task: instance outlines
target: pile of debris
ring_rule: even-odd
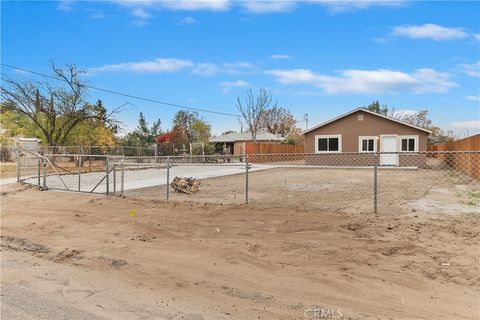
[[[199,191],[200,181],[196,179],[192,178],[189,178],[175,177],[170,185],[174,190],[178,192],[187,194],[191,194],[195,193]]]

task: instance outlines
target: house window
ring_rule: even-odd
[[[374,136],[360,136],[359,139],[359,152],[376,152],[376,139],[378,139]]]
[[[315,138],[316,145],[315,152],[318,153],[328,153],[341,152],[341,143],[342,145],[341,135],[316,135]]]
[[[400,136],[400,143],[401,151],[404,152],[414,152],[418,151],[418,136]]]

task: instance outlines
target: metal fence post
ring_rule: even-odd
[[[125,173],[123,160],[122,158],[122,164],[121,179],[121,194],[123,197],[124,193],[124,175]]]
[[[116,193],[116,164],[115,162],[113,169],[113,191],[115,195]]]
[[[47,164],[44,158],[43,160],[43,190],[47,190],[46,179],[47,168]]]
[[[378,183],[377,179],[378,173],[378,166],[375,162],[374,169],[374,213],[377,213],[378,211],[378,206],[377,202],[378,198]]]
[[[109,196],[109,162],[108,155],[106,155],[106,161],[105,159],[106,165],[106,195]]]
[[[82,162],[82,158],[83,157],[79,156],[78,163],[78,190],[80,193],[81,189],[81,174]]]
[[[41,171],[40,158],[38,158],[37,161],[37,178],[38,178],[37,182],[39,189],[41,186]]]
[[[169,198],[170,186],[169,182],[170,176],[170,159],[171,158],[167,157],[167,170],[166,193],[166,199],[168,202]]]
[[[245,193],[245,203],[248,204],[249,202],[249,165],[248,158],[249,157],[245,156],[245,170],[246,176]]]

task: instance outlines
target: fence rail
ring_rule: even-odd
[[[412,210],[418,208],[436,211],[449,210],[455,213],[480,212],[480,181],[477,174],[480,169],[480,151],[475,151],[457,152],[375,153],[307,154],[303,153],[281,154],[169,156],[141,156],[62,154],[48,154],[36,157],[23,157],[18,160],[18,176],[20,181],[45,188],[172,201],[189,201],[203,203],[242,204],[246,203],[268,207],[312,208],[326,210],[369,212],[387,212],[391,209]],[[199,188],[190,192],[179,192],[171,185],[175,177],[192,178],[200,182]],[[381,165],[384,158],[397,159],[397,166]]]

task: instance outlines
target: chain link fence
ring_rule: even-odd
[[[348,212],[378,212],[387,213],[391,210],[424,211],[455,213],[478,213],[480,209],[480,151],[462,152],[366,153],[298,154],[209,155],[177,156],[107,156],[72,154],[48,154],[19,160],[19,180],[46,188],[124,196],[160,200],[224,204],[254,204],[261,207],[278,207],[307,208]],[[386,166],[381,163],[394,161],[398,165]]]
[[[75,154],[84,155],[111,155],[134,156],[155,156],[155,147],[145,148],[141,147],[127,146],[40,146],[40,154],[53,155]]]

